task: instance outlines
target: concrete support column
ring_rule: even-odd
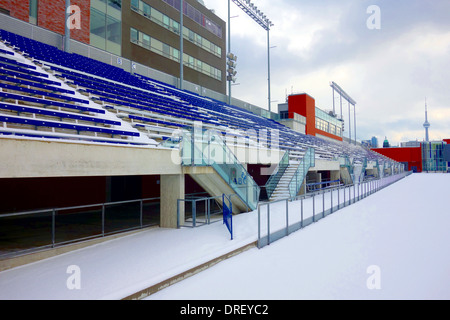
[[[177,228],[177,199],[185,199],[185,177],[183,173],[178,175],[161,175],[160,185],[161,199],[161,210],[160,222],[162,228]],[[185,218],[185,209],[184,202],[180,202],[180,225],[184,224]]]
[[[332,171],[330,171],[330,179],[331,181],[340,180],[340,171],[334,170]],[[337,182],[336,184],[338,184]]]

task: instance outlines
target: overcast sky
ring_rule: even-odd
[[[272,111],[278,111],[278,104],[286,101],[286,94],[293,92],[306,92],[316,100],[316,106],[325,110],[332,110],[333,98],[330,82],[334,81],[356,101],[357,140],[365,140],[377,135],[380,144],[387,137],[392,146],[404,141],[424,139],[425,98],[429,106],[430,139],[439,140],[450,137],[450,0],[308,0],[251,0],[255,5],[268,16],[274,24],[270,32],[271,72],[271,89]],[[232,87],[232,96],[268,110],[267,32],[231,2],[231,51],[238,56],[237,69],[237,85]],[[228,1],[205,0],[205,4],[224,20],[228,20]],[[367,9],[374,4],[380,9],[379,19]],[[343,114],[348,129],[348,104],[344,103]],[[372,26],[379,22],[380,29],[368,29],[368,20]],[[354,138],[353,106],[351,110],[352,134]],[[340,114],[339,101],[336,94],[336,112]]]

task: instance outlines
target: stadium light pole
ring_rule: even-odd
[[[68,26],[70,16],[69,9],[71,5],[71,4],[70,0],[65,0],[65,28],[64,47],[64,51],[66,52],[70,52],[70,29],[69,24]]]
[[[184,67],[183,63],[184,53],[183,55],[184,47],[183,49],[184,43],[184,37],[183,32],[184,34],[183,23],[184,25],[183,16],[184,0],[180,0],[180,54],[180,90],[183,90]]]
[[[269,112],[271,112],[270,74],[270,29],[274,24],[268,19],[264,13],[260,10],[249,0],[232,0],[235,4],[257,23],[265,30],[267,31],[267,36],[268,58],[268,104]],[[228,0],[228,17],[230,23],[230,0]],[[229,38],[230,36],[230,27],[229,29]]]

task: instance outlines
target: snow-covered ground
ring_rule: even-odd
[[[147,298],[151,300],[202,300],[315,299],[450,299],[450,212],[447,200],[450,174],[415,174],[325,218],[262,249],[252,249],[218,264],[177,284],[171,286]],[[0,272],[0,299],[119,299],[257,240],[257,212],[252,212],[234,217],[234,240],[230,242],[229,233],[221,222],[193,229],[183,228],[178,230],[152,229],[82,249],[28,265]],[[285,212],[272,208],[270,219],[283,221]],[[70,289],[75,283],[81,286]]]

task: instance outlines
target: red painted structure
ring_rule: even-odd
[[[408,163],[407,171],[413,171],[414,167],[416,168],[416,172],[422,172],[422,147],[393,147],[391,148],[372,148],[371,150],[390,158],[398,162]]]
[[[339,141],[343,141],[342,137],[337,136],[321,130],[316,128],[316,110],[315,99],[308,95],[307,93],[302,94],[290,95],[288,98],[288,102],[289,118],[292,119],[294,118],[294,113],[300,114],[306,118],[306,126],[305,133],[308,135],[316,136],[317,134],[331,138]]]

